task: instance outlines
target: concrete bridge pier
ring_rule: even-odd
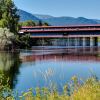
[[[93,37],[90,37],[90,52],[93,53]]]
[[[67,41],[67,45],[69,49],[70,43],[70,38],[68,36]]]
[[[66,45],[68,48],[72,46],[73,47],[77,48],[78,47],[84,47],[82,48],[90,47],[91,48],[99,46],[98,45],[98,37],[77,37],[71,38],[73,37],[68,37],[66,43]]]
[[[98,37],[83,37],[83,46],[86,47],[91,47],[98,46]]]
[[[78,52],[78,48],[79,44],[78,37],[75,37],[75,43],[74,41],[75,45],[75,52]]]
[[[86,51],[86,47],[90,47],[88,48],[87,49],[92,53],[94,50],[95,49],[97,50],[98,48],[97,49],[98,45],[98,37],[83,37],[83,51],[85,52]],[[97,47],[95,48],[93,47]]]
[[[87,52],[87,50],[90,52],[94,51],[92,50],[93,44],[93,38],[87,37],[82,37],[83,43],[82,47],[83,45],[83,53]],[[88,48],[87,49],[87,47],[88,47]]]
[[[83,49],[83,53],[85,53],[86,49],[85,51],[86,43],[86,39],[87,38],[83,37],[82,38],[83,46],[82,44]]]
[[[93,47],[93,37],[90,37],[90,47]]]
[[[83,37],[83,47],[90,47],[97,46],[98,42],[97,44],[97,39],[96,39],[92,37]]]
[[[86,39],[87,38],[83,37],[83,47],[87,46],[86,45]]]

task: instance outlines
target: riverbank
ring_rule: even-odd
[[[83,83],[79,83],[79,79],[75,76],[73,78],[72,76],[71,82],[70,84],[66,84],[63,88],[63,93],[61,94],[60,95],[56,88],[53,89],[53,91],[49,91],[49,89],[45,88],[42,89],[36,88],[36,95],[33,94],[31,90],[28,92],[22,94],[24,95],[20,96],[20,99],[31,100],[35,99],[40,100],[99,100],[100,98],[100,80],[97,80],[96,77],[92,77],[88,79],[84,82]]]

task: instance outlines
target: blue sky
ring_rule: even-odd
[[[46,14],[54,16],[64,16],[79,17],[93,18],[96,19],[94,18],[100,19],[100,0],[14,0],[15,4],[18,8],[29,12],[35,14]]]

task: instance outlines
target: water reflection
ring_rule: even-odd
[[[100,79],[100,48],[78,48],[80,49],[73,48],[49,47],[35,47],[31,50],[21,50],[20,55],[20,57],[22,61],[22,63],[20,67],[20,73],[18,76],[18,83],[15,88],[15,90],[18,90],[19,92],[23,91],[27,91],[27,89],[33,87],[31,88],[42,87],[48,87],[51,89],[54,85],[55,83],[57,87],[59,92],[63,91],[62,90],[62,88],[66,83],[66,82],[70,81],[71,77],[75,75],[76,75],[85,79],[89,77],[91,75],[90,71],[93,70]]]
[[[9,84],[11,88],[14,92],[15,91],[17,90],[20,94],[22,91],[26,91],[30,88],[43,87],[47,87],[51,88],[53,87],[55,83],[60,93],[62,91],[62,87],[70,80],[72,76],[77,75],[80,77],[84,78],[86,79],[90,74],[90,69],[94,69],[93,70],[100,79],[100,48],[78,48],[80,49],[70,48],[52,47],[35,47],[31,50],[20,50],[20,53],[14,53],[4,52],[0,52],[0,72],[4,73],[4,77],[5,76],[3,81],[5,81],[9,76]]]
[[[35,48],[31,51],[26,51],[28,52],[22,51],[20,54],[20,58],[21,58],[23,62],[31,62],[47,60],[62,61],[60,60],[67,61],[100,61],[100,48],[77,48],[79,49],[73,48],[67,48],[69,49],[63,48],[53,48],[42,47],[38,48]]]
[[[19,73],[19,67],[21,62],[19,58],[19,54],[17,53],[4,52],[0,52],[0,72],[4,74],[4,80],[3,81],[7,80],[8,77],[9,79],[9,83],[7,84],[9,84],[11,89],[13,89],[17,83],[17,76]]]

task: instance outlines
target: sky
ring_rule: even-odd
[[[18,9],[21,9],[29,12],[33,14],[42,14],[51,15],[56,17],[63,16],[78,17],[83,17],[96,19],[100,19],[100,0],[13,0]]]

